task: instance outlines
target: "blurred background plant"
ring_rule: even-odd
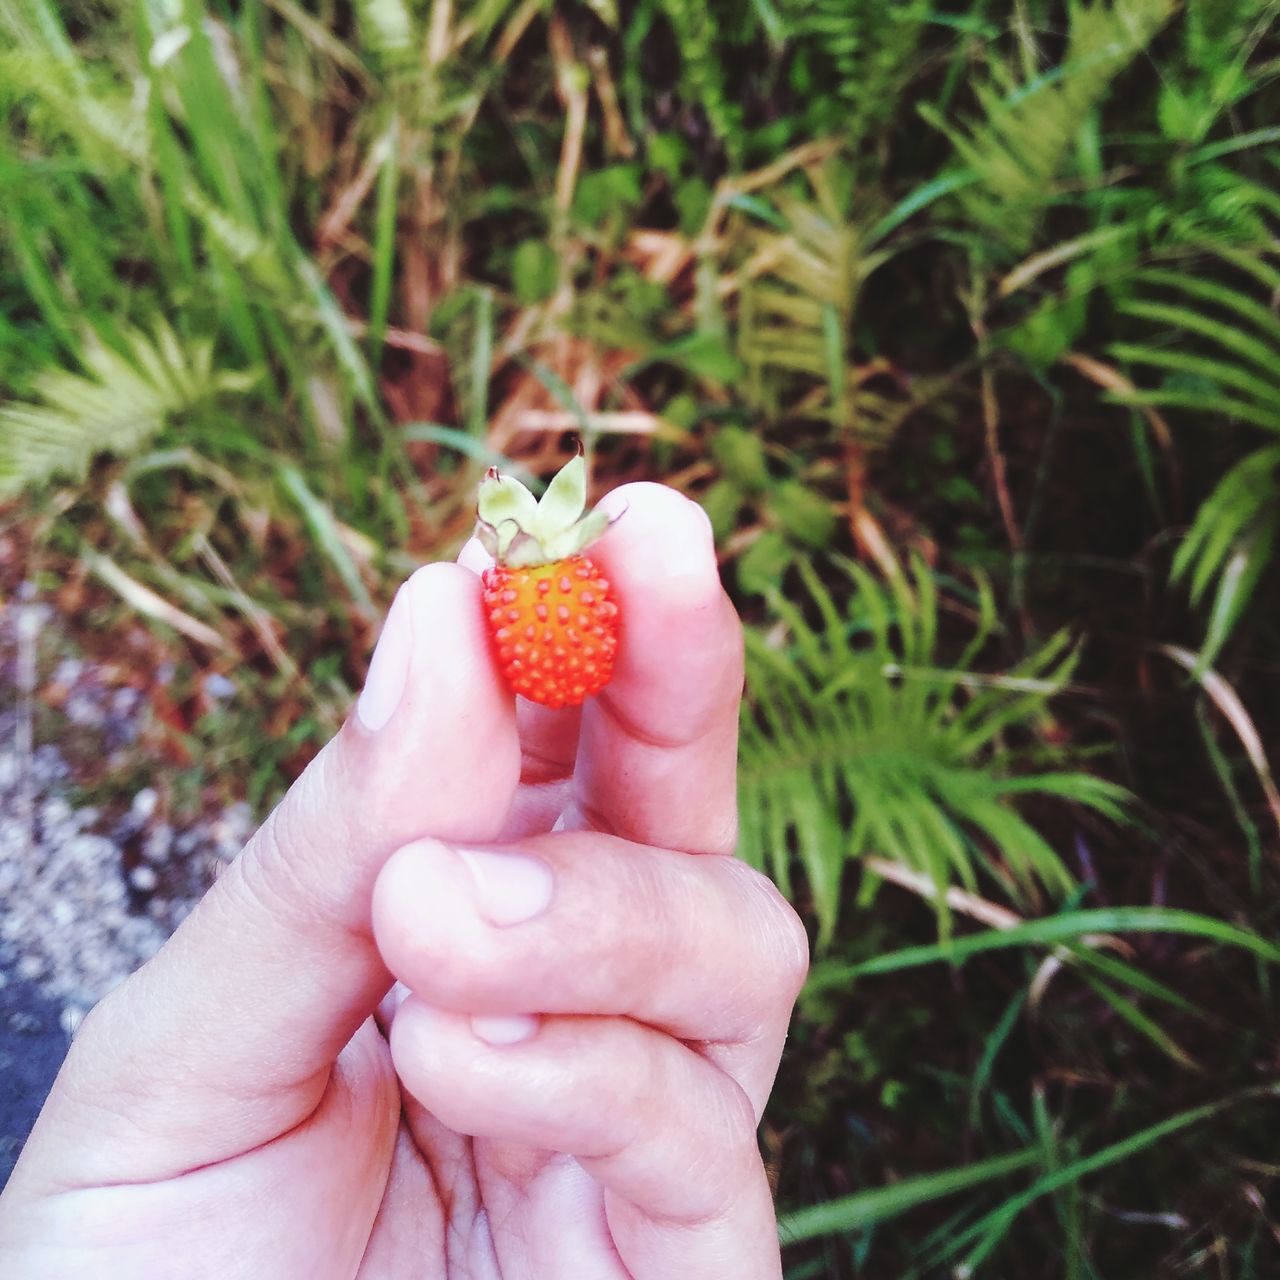
[[[1280,542],[1280,134],[1276,0],[905,0],[363,0],[352,8],[317,0],[0,0],[0,469],[7,595],[25,581],[67,615],[89,654],[145,629],[137,670],[165,761],[164,805],[180,807],[213,790],[265,810],[345,714],[394,585],[418,562],[453,554],[470,529],[475,479],[493,461],[535,480],[553,470],[573,433],[589,442],[597,485],[660,478],[704,502],[749,636],[742,743],[742,852],[775,877],[814,926],[817,961],[763,1135],[784,1210],[788,1276],[1258,1276],[1280,1268],[1277,1166],[1259,1113],[1274,1105],[1280,801],[1266,757],[1280,730],[1275,593]],[[110,806],[113,778],[88,779]]]

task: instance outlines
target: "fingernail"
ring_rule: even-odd
[[[400,702],[407,680],[411,649],[411,628],[404,588],[397,593],[385,622],[371,661],[365,685],[357,701],[357,715],[364,727],[371,732],[379,731],[391,718]]]
[[[473,1033],[477,1038],[490,1045],[497,1046],[513,1045],[529,1039],[538,1030],[539,1022],[537,1017],[529,1015],[511,1015],[507,1016],[475,1016],[471,1018],[471,1026]]]
[[[477,903],[483,916],[493,925],[506,926],[524,922],[542,913],[550,903],[553,885],[550,868],[539,859],[521,854],[457,848],[457,853],[471,873],[475,883]]]

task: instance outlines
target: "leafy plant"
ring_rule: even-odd
[[[805,411],[825,418],[839,432],[851,427],[855,417],[850,351],[856,303],[863,283],[891,254],[870,240],[867,224],[848,208],[852,195],[835,162],[804,168],[808,199],[783,190],[774,194],[772,225],[752,221],[741,233],[743,291],[738,322],[738,347],[748,371],[750,393],[771,417],[781,416],[784,396],[793,402],[806,395]],[[815,384],[825,393],[816,404],[809,394]]]
[[[740,108],[730,98],[726,84],[724,50],[720,37],[720,27],[714,5],[702,0],[656,0],[671,26],[680,52],[682,88],[688,104],[701,108],[713,133],[725,145],[732,161],[740,161],[742,136]]]
[[[1164,376],[1162,384],[1131,397],[1139,403],[1185,411],[1212,422],[1228,419],[1280,437],[1280,317],[1246,288],[1250,283],[1274,297],[1280,288],[1280,269],[1257,254],[1219,245],[1206,256],[1215,269],[1201,274],[1163,269],[1142,272],[1135,281],[1136,296],[1120,304],[1120,312],[1157,328],[1150,341],[1114,343],[1112,354],[1138,368]],[[1187,581],[1193,604],[1200,605],[1216,582],[1201,659],[1202,670],[1212,664],[1237,625],[1264,571],[1274,560],[1280,535],[1280,442],[1259,445],[1229,469],[1202,504],[1173,562],[1173,581]]]
[[[868,458],[888,444],[904,421],[935,394],[942,380],[921,376],[909,389],[888,393],[865,385],[878,368],[874,362],[859,364],[854,342],[859,300],[866,281],[894,257],[898,247],[890,239],[908,210],[935,196],[915,193],[886,214],[875,197],[861,193],[850,181],[845,151],[803,164],[770,189],[742,204],[744,213],[726,239],[726,251],[741,284],[736,328],[737,350],[746,369],[742,396],[771,423],[820,423],[843,448],[855,505],[860,504],[862,479]]]
[[[982,116],[962,127],[951,124],[942,113],[927,103],[922,109],[925,118],[950,138],[961,161],[971,170],[977,181],[959,191],[957,198],[969,221],[982,230],[1002,251],[1016,256],[1028,249],[1044,214],[1059,197],[1057,186],[1082,126],[1108,95],[1119,73],[1146,47],[1174,13],[1174,0],[1097,0],[1094,4],[1071,4],[1066,55],[1059,66],[1047,71],[1021,74],[997,59],[989,63],[990,81],[974,85]]]
[[[199,411],[220,396],[244,392],[254,384],[254,374],[215,369],[210,340],[183,343],[168,324],[158,320],[152,337],[138,330],[126,330],[126,353],[112,349],[91,333],[85,336],[81,354],[86,373],[49,369],[34,375],[34,402],[0,404],[0,496],[11,495],[28,486],[56,477],[83,481],[94,456],[102,452],[128,454],[143,448],[170,422]]]
[[[917,67],[922,39],[934,10],[923,0],[908,0],[888,6],[863,0],[783,0],[779,24],[792,51],[791,82],[797,92],[812,100],[819,109],[809,111],[819,129],[841,132],[855,146],[874,136],[899,110],[902,94]],[[825,91],[813,94],[818,85]]]
[[[848,592],[845,609],[811,566],[800,563],[803,597],[773,592],[769,601],[780,627],[749,635],[749,695],[742,723],[741,850],[790,889],[793,859],[803,868],[825,942],[830,940],[840,911],[843,868],[874,852],[923,874],[935,887],[941,926],[949,928],[944,892],[954,882],[976,891],[981,870],[1016,900],[1035,900],[1040,886],[1057,895],[1069,889],[1073,880],[1052,848],[1017,809],[1022,796],[1051,795],[1120,820],[1124,793],[1110,782],[1062,767],[1061,753],[1046,752],[1044,760],[1012,749],[1011,740],[1033,728],[1069,679],[1076,660],[1067,635],[1060,634],[1003,674],[975,675],[970,668],[995,626],[990,591],[980,588],[979,619],[964,651],[952,665],[939,664],[939,600],[936,579],[919,560],[909,572],[896,567],[880,582],[859,564],[832,562]]]

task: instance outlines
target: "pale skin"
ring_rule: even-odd
[[[773,1207],[755,1136],[807,964],[806,934],[777,889],[734,857],[736,727],[742,676],[741,628],[720,586],[706,520],[694,504],[660,485],[628,485],[607,500],[624,513],[592,551],[620,596],[626,628],[614,683],[580,713],[513,706],[491,664],[478,594],[484,551],[471,544],[456,565],[429,565],[405,584],[390,614],[362,703],[164,949],[87,1017],[0,1204],[0,1273],[12,1280],[278,1277],[443,1280],[776,1280],[781,1274]]]

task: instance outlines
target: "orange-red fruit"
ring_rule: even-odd
[[[620,628],[619,610],[608,581],[589,556],[577,555],[553,563],[515,568],[495,564],[482,575],[484,605],[495,652],[502,672],[513,691],[546,707],[576,706],[605,686],[612,677]]]

